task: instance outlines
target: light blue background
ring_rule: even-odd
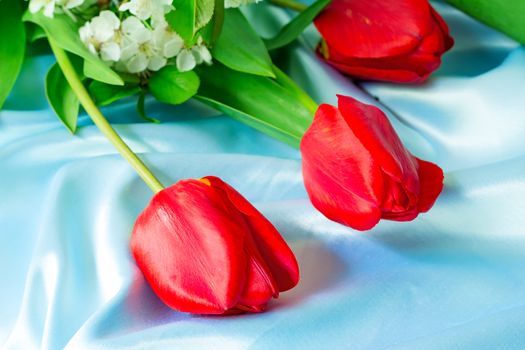
[[[148,202],[152,194],[84,115],[78,135],[71,136],[47,107],[42,86],[44,73],[51,62],[49,57],[28,60],[18,85],[0,116],[0,343],[6,349],[408,349],[525,349],[525,50],[517,44],[441,3],[435,6],[449,24],[457,45],[444,58],[443,67],[423,86],[399,86],[381,83],[362,84],[367,94],[315,58],[311,49],[317,39],[314,30],[281,60],[295,78],[320,102],[335,103],[335,93],[352,95],[371,103],[376,95],[404,141],[414,154],[440,164],[446,172],[446,188],[433,209],[410,223],[382,222],[370,232],[361,233],[328,221],[313,209],[302,186],[299,152],[194,102],[171,108],[150,100],[147,104],[148,114],[164,121],[161,125],[143,123],[135,114],[133,100],[103,110],[127,142],[150,164],[166,185],[183,178],[218,174],[253,202],[283,233],[299,259],[302,279],[298,287],[275,300],[267,313],[227,317],[204,317],[178,313],[164,306],[152,293],[131,259],[128,248],[129,236],[135,218]],[[266,34],[289,17],[286,13],[260,5],[249,15]]]

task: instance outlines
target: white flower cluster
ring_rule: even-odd
[[[109,65],[122,72],[137,73],[148,71],[156,71],[162,68],[171,60],[175,62],[179,71],[189,71],[199,64],[204,63],[211,64],[212,56],[200,37],[193,47],[186,47],[182,38],[171,29],[164,16],[169,12],[176,9],[172,6],[173,0],[126,0],[122,1],[112,0],[112,6],[117,11],[104,10],[83,25],[79,31],[80,39],[92,53],[98,56]],[[29,9],[32,13],[43,11],[44,15],[51,17],[56,13],[66,12],[72,16],[70,11],[86,3],[96,4],[96,0],[30,0]],[[260,0],[225,0],[225,7],[236,7]]]
[[[147,70],[156,71],[165,66],[169,59],[174,58],[179,71],[188,71],[193,69],[196,65],[204,62],[211,63],[212,56],[200,39],[192,48],[185,48],[183,39],[170,28],[163,15],[172,10],[171,4],[173,0],[132,0],[121,5],[118,10],[132,14],[121,21],[116,14],[110,11],[103,11],[80,28],[80,38],[92,53],[96,54],[104,61],[114,66],[117,70],[132,73],[140,73]]]

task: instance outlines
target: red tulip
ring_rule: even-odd
[[[131,249],[138,266],[154,291],[165,304],[179,311],[202,314],[216,314],[263,311],[270,299],[278,297],[279,293],[292,288],[298,283],[299,275],[297,262],[291,250],[273,225],[243,197],[234,189],[217,177],[206,177],[200,180],[183,180],[157,193],[136,221],[131,238]]]
[[[315,24],[324,39],[319,47],[319,53],[330,64],[342,72],[361,79],[407,83],[422,82],[441,64],[441,55],[452,47],[453,41],[445,22],[426,0],[384,0],[380,1],[362,0],[333,0],[315,20]]]
[[[301,142],[302,164],[305,187],[314,206],[327,217],[332,220],[359,230],[367,230],[376,225],[381,218],[400,221],[407,221],[416,218],[419,213],[429,211],[443,188],[443,172],[437,165],[414,157],[403,145],[383,112],[376,107],[362,103],[350,97],[339,96],[338,107],[324,104],[319,107],[311,126],[304,135]]]

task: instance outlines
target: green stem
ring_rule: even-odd
[[[268,0],[274,5],[290,9],[294,11],[301,12],[307,8],[308,6],[299,2],[297,2],[293,0]]]
[[[131,165],[142,179],[155,194],[165,188],[150,170],[137,156],[122,139],[116,132],[98,108],[84,86],[65,51],[61,49],[53,39],[49,37],[50,46],[56,58],[58,64],[65,75],[66,79],[78,98],[81,104],[94,123],[107,138],[115,147],[118,151]]]

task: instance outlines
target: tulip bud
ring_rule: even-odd
[[[443,172],[437,165],[414,157],[403,145],[384,113],[376,107],[364,104],[350,97],[339,96],[338,107],[325,104],[319,107],[312,124],[303,137],[301,142],[302,164],[305,187],[314,206],[329,219],[359,230],[367,230],[376,225],[381,218],[399,221],[413,220],[419,213],[429,211],[443,188]]]
[[[154,291],[165,304],[179,311],[202,314],[220,314],[240,312],[259,312],[264,310],[269,300],[278,297],[279,293],[292,288],[298,283],[299,275],[297,262],[291,250],[273,225],[243,197],[234,189],[217,177],[206,177],[200,180],[183,180],[157,193],[136,221],[131,238],[131,249],[138,266]]]
[[[452,47],[453,41],[445,22],[426,0],[406,0],[384,1],[356,0],[333,0],[314,21],[323,38],[317,52],[331,65],[340,71],[354,77],[369,80],[378,80],[402,83],[414,83],[423,81],[441,64],[441,55]]]

